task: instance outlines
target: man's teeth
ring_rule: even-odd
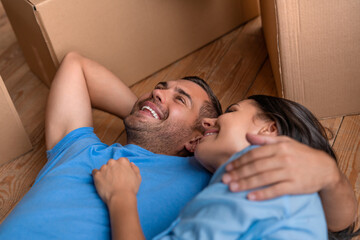
[[[152,109],[148,106],[143,106],[141,110],[147,109],[149,112],[150,110],[150,112],[153,116],[155,119],[159,119],[159,117],[157,113]]]

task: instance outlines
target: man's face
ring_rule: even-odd
[[[144,95],[136,102],[130,115],[124,120],[128,137],[128,143],[135,144],[155,153],[171,155],[181,155],[187,145],[198,136],[202,134],[200,130],[195,128],[199,115],[200,109],[203,105],[205,101],[209,101],[208,95],[199,85],[187,80],[175,80],[177,81],[162,82],[158,83],[152,92]]]

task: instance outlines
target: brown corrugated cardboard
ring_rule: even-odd
[[[45,83],[49,85],[59,63],[67,52],[74,50],[105,65],[125,82],[130,85],[140,80],[204,45],[228,32],[247,20],[256,17],[259,13],[258,0],[135,0],[38,0],[2,0],[3,4],[28,63],[30,67]]]
[[[271,63],[278,90],[283,96],[301,103],[307,107],[319,117],[327,117],[360,113],[360,8],[360,1],[356,0],[343,1],[331,0],[304,1],[296,0],[261,0],[261,14],[264,33]]]
[[[19,117],[8,93],[4,83],[0,75],[0,133],[0,165],[1,165],[24,154],[32,149],[32,146],[26,133]]]

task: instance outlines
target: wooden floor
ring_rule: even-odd
[[[135,93],[139,95],[150,90],[159,81],[170,80],[189,75],[196,75],[206,79],[220,100],[224,107],[236,101],[253,94],[277,95],[273,78],[261,29],[261,20],[257,18],[165,68],[132,87]],[[22,121],[34,147],[33,151],[7,164],[0,166],[0,223],[4,219],[32,185],[36,176],[47,160],[44,143],[44,116],[46,101],[49,90],[29,69],[26,63],[2,6],[0,2],[0,74],[3,78]],[[360,196],[360,115],[353,115],[324,120],[321,122],[335,133],[331,142],[340,160],[339,167],[348,177],[356,193],[358,200]],[[102,141],[108,144],[116,141],[122,143],[126,141],[123,124],[118,118],[98,110],[94,110],[94,125],[95,131]]]

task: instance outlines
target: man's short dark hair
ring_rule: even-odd
[[[210,100],[210,103],[207,103],[201,108],[200,113],[200,117],[203,117],[216,118],[222,114],[222,110],[221,105],[218,99],[215,95],[210,87],[204,80],[199,77],[195,76],[187,76],[182,78],[183,80],[187,80],[195,83],[201,87],[205,90]]]

